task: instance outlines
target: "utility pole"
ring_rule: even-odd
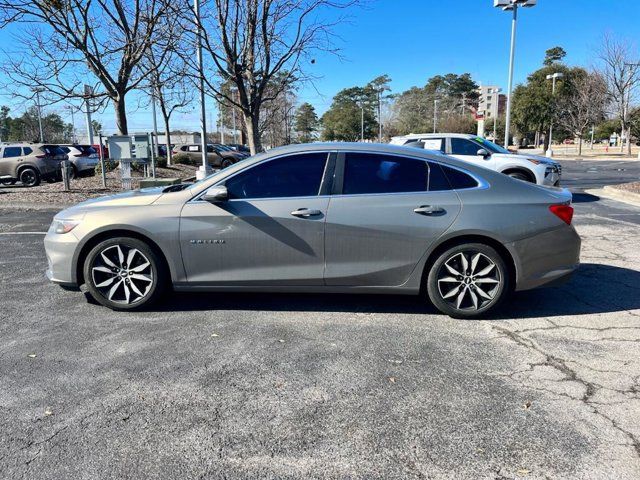
[[[93,130],[91,115],[91,110],[90,97],[93,93],[92,87],[88,85],[84,85],[85,101],[86,115],[86,119],[88,142],[89,145],[94,145]],[[102,148],[102,145],[99,146]]]
[[[556,79],[563,77],[562,73],[557,72],[546,76],[546,79],[552,79],[552,102],[555,97]],[[551,158],[553,154],[552,147],[553,123],[553,115],[550,122],[549,138],[549,142],[548,147],[546,154],[547,157]]]
[[[200,104],[201,110],[200,114],[201,120],[201,146],[202,164],[196,173],[196,178],[199,180],[203,179],[211,173],[211,169],[207,161],[207,149],[206,126],[206,109],[205,98],[203,65],[202,52],[201,26],[200,19],[200,9],[199,0],[194,0],[194,11],[196,19],[196,51],[198,68],[199,82]]]
[[[223,106],[221,102],[218,102],[218,106],[220,122],[220,129],[221,143],[225,145],[225,130],[224,117],[224,113]]]
[[[361,112],[361,142],[364,142],[364,105],[361,100],[360,106]]]
[[[378,113],[379,133],[379,143],[382,143],[382,129],[381,106],[381,96],[382,90],[381,88],[377,90],[378,96]]]
[[[76,140],[75,126],[74,113],[74,107],[71,105],[66,105],[63,109],[70,111],[72,123],[72,134],[71,143],[73,144],[77,143]]]
[[[44,138],[42,120],[40,101],[39,93],[43,91],[42,90],[41,88],[35,88],[33,91],[35,92],[36,100],[36,105],[38,118],[39,130],[40,139],[40,143],[44,143]]]
[[[438,99],[434,99],[434,105],[433,124],[433,133],[436,133],[437,129],[437,109]]]
[[[152,87],[152,93],[151,97],[152,105],[153,129],[153,134],[155,141],[153,145],[155,156],[159,156],[157,137],[158,138],[157,122],[156,109],[156,93],[158,93],[157,85],[154,80]],[[167,134],[169,132],[164,132]]]

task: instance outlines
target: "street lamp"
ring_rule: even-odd
[[[236,95],[238,91],[238,90],[236,86],[231,86],[230,90],[232,94],[233,100],[232,105],[233,111],[232,109],[233,127],[233,140],[234,144],[237,144],[237,136],[236,115],[236,105],[235,107]],[[286,93],[285,96],[286,98]]]
[[[40,143],[44,143],[44,139],[43,130],[41,110],[40,99],[40,93],[44,90],[41,88],[35,88],[32,90],[35,94],[36,98],[36,105],[38,118],[39,130],[40,139]]]
[[[489,94],[490,93],[497,96],[493,98],[493,104],[494,106],[492,114],[493,116],[493,141],[496,142],[497,136],[497,129],[496,127],[497,117],[499,113],[499,98],[500,100],[499,93],[503,90],[500,88],[493,88],[488,90]]]
[[[196,51],[198,67],[199,82],[200,104],[201,110],[200,114],[201,118],[201,144],[202,164],[196,173],[196,178],[199,180],[203,179],[211,173],[211,169],[207,161],[207,149],[206,126],[206,107],[205,102],[204,79],[202,52],[201,25],[200,20],[200,9],[199,0],[194,0],[194,12],[196,19]]]
[[[433,133],[436,133],[437,127],[437,105],[439,100],[438,99],[434,99],[434,106],[433,125]]]
[[[552,79],[552,97],[555,96],[556,80],[558,78],[562,78],[564,74],[557,72],[556,73],[550,74],[546,76],[546,80]],[[549,139],[548,148],[546,154],[547,157],[551,158],[553,154],[552,147],[551,148],[552,143],[553,125],[553,114],[550,122]]]
[[[75,124],[74,117],[74,107],[71,105],[68,105],[64,106],[64,109],[70,111],[72,123],[72,143],[75,144],[76,142]]]
[[[505,140],[504,148],[508,148],[509,142],[509,135],[511,119],[510,120],[512,93],[515,45],[516,35],[517,15],[518,7],[532,7],[536,5],[537,0],[494,0],[494,7],[500,8],[506,11],[513,11],[511,34],[510,57],[509,65],[507,102],[506,111]]]

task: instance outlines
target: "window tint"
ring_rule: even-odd
[[[432,162],[429,162],[428,191],[442,191],[451,190],[451,187],[447,178],[440,164]]]
[[[459,170],[442,165],[441,164],[441,168],[448,180],[451,188],[456,189],[474,188],[478,186],[478,182],[474,178],[467,174]]]
[[[409,192],[426,191],[428,164],[424,161],[396,156],[354,152],[346,154],[343,190],[344,194],[394,193],[399,192]]]
[[[242,172],[231,178],[225,182],[230,199],[257,198],[273,198],[307,196],[314,196],[318,195],[328,153],[308,153],[279,158],[258,165]]]
[[[29,155],[34,151],[29,147],[24,147],[23,149],[24,155]]]
[[[19,147],[5,147],[3,155],[4,158],[16,157],[21,156],[22,152],[21,148]]]
[[[63,146],[64,147],[60,147],[64,153],[68,154],[71,151],[69,147]]]
[[[453,137],[451,140],[451,151],[453,155],[465,155],[476,156],[478,150],[482,148],[482,147],[473,142],[466,139]]]

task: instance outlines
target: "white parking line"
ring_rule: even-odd
[[[48,233],[46,232],[38,232],[32,231],[34,232],[0,232],[0,235],[45,235]]]

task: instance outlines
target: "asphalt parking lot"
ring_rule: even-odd
[[[55,211],[0,210],[0,478],[176,478],[411,478],[502,479],[513,478],[640,479],[640,208],[583,194],[580,189],[604,185],[616,169],[612,162],[565,162],[565,181],[576,193],[575,225],[583,239],[582,266],[570,282],[560,287],[517,294],[492,320],[456,320],[442,316],[416,298],[384,296],[252,294],[174,294],[152,312],[116,313],[87,302],[82,293],[66,292],[46,282],[42,237]],[[626,161],[627,175],[637,178],[638,164]],[[600,168],[600,178],[588,169]]]

